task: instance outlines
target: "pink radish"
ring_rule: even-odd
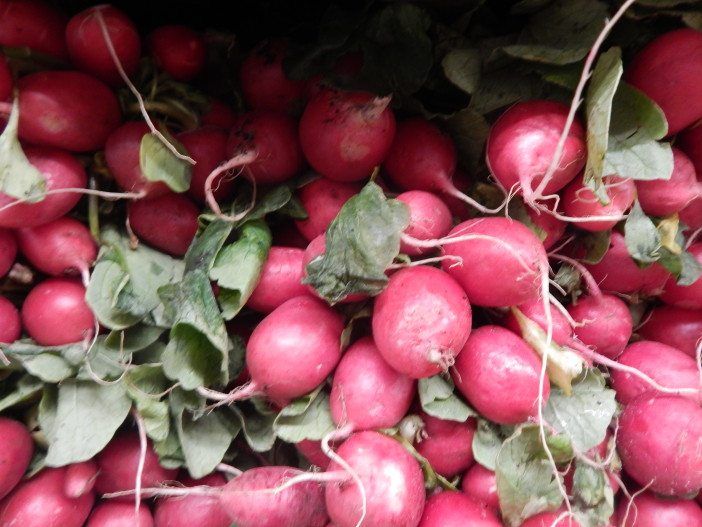
[[[0,279],[8,273],[15,262],[18,247],[15,235],[12,231],[0,228]]]
[[[68,497],[73,498],[77,498],[86,494],[91,493],[94,487],[98,472],[98,465],[92,460],[87,461],[67,466],[63,487],[64,494]]]
[[[461,527],[469,525],[473,527],[503,527],[495,512],[485,508],[470,497],[460,492],[445,491],[434,495],[428,499],[420,522],[418,527]]]
[[[99,504],[94,508],[85,527],[154,527],[154,520],[146,504],[139,507],[138,517],[135,513],[135,508],[133,503],[123,503],[111,501],[107,501]]]
[[[7,298],[0,296],[0,343],[4,343],[11,344],[21,337],[21,322],[20,315],[17,309]]]
[[[578,324],[574,329],[575,336],[584,344],[591,347],[597,352],[609,358],[615,358],[622,353],[633,332],[633,320],[627,304],[617,297],[612,295],[594,294],[592,294],[578,298],[576,302],[568,307],[568,312]]]
[[[495,472],[484,467],[476,462],[465,474],[461,482],[461,489],[466,495],[484,506],[495,513],[499,513],[499,498],[497,493],[497,489]]]
[[[595,232],[607,230],[611,228],[622,219],[623,214],[632,206],[636,195],[636,186],[632,180],[624,179],[614,176],[605,176],[604,183],[607,187],[609,203],[603,206],[590,188],[583,185],[582,181],[577,179],[567,186],[562,194],[563,208],[566,215],[581,220],[586,220],[590,217],[596,217],[600,219],[589,221],[578,221],[575,225],[581,229]],[[600,218],[604,217],[612,217],[611,221]]]
[[[321,441],[304,440],[299,442],[295,446],[298,451],[309,463],[318,467],[324,470],[326,470],[331,459],[323,452],[321,445]]]
[[[690,356],[695,358],[696,348],[702,336],[702,310],[690,310],[669,306],[661,306],[653,309],[644,319],[643,325],[638,329],[638,333],[647,340],[657,341],[680,350]]]
[[[4,417],[0,417],[0,466],[4,467],[0,475],[0,499],[5,497],[20,482],[30,463],[34,450],[34,444],[31,435],[23,423]]]
[[[666,304],[681,308],[694,309],[702,309],[702,277],[700,277],[693,283],[687,286],[677,285],[675,277],[670,277],[666,283],[661,298]],[[692,244],[688,249],[689,253],[696,259],[699,264],[702,264],[702,242]]]
[[[0,54],[0,102],[7,101],[10,97],[12,93],[13,85],[13,81],[12,74],[10,70],[4,55]]]
[[[702,527],[702,508],[692,500],[686,499],[674,499],[659,497],[649,491],[636,495],[632,500],[622,498],[617,509],[621,527]]]
[[[572,517],[565,515],[563,510],[559,510],[554,512],[543,512],[536,515],[532,516],[523,522],[519,527],[581,527],[580,523]]]
[[[669,180],[636,181],[636,186],[638,198],[643,210],[647,214],[655,216],[668,216],[681,211],[694,200],[702,196],[702,184],[698,183],[694,165],[688,157],[678,148],[673,148],[674,165],[672,174]]]
[[[451,212],[445,203],[436,195],[423,191],[408,191],[397,196],[398,200],[406,204],[410,213],[410,223],[404,232],[410,237],[421,240],[428,240],[444,237],[450,230],[452,226]],[[411,256],[423,255],[427,250],[404,242],[401,245],[400,251]]]
[[[190,156],[196,163],[192,168],[192,176],[188,194],[193,199],[200,204],[204,204],[206,199],[205,192],[205,184],[207,177],[218,165],[227,159],[227,135],[223,130],[210,126],[182,133],[177,136],[178,141],[182,144]],[[212,182],[213,196],[219,201],[226,201],[233,194],[234,180],[221,175]]]
[[[326,232],[327,227],[337,215],[345,203],[352,197],[360,192],[360,186],[356,184],[333,181],[325,178],[319,178],[303,186],[299,193],[299,198],[308,215],[306,220],[296,220],[296,224],[300,232],[310,241]]]
[[[191,29],[185,26],[175,25],[157,27],[149,36],[149,47],[157,65],[177,81],[189,81],[196,77],[204,67],[206,58],[206,47],[203,38]]]
[[[17,47],[27,47],[33,51],[61,59],[67,58],[67,52],[65,40],[66,17],[51,5],[41,0],[2,0],[0,4],[0,46]]]
[[[308,294],[308,288],[302,284],[304,251],[298,248],[274,246],[270,248],[269,253],[260,275],[259,281],[247,302],[247,306],[259,312],[269,313],[286,301],[292,298]]]
[[[451,478],[464,471],[474,463],[472,448],[473,437],[476,429],[476,423],[473,418],[464,423],[441,419],[422,413],[421,417],[424,425],[419,441],[416,446],[417,451],[428,460],[433,469],[439,474],[447,478]]]
[[[217,498],[213,497],[192,495],[190,496],[161,499],[156,504],[154,516],[154,527],[231,527],[231,521]],[[198,480],[186,478],[180,480],[187,487],[203,485],[214,487],[223,487],[227,482],[225,478],[219,474],[211,474]],[[130,504],[132,511],[134,506]]]
[[[543,211],[539,213],[539,211],[529,207],[527,209],[527,213],[532,223],[544,232],[546,236],[542,243],[545,249],[549,249],[555,245],[563,236],[566,230],[567,223],[557,218],[553,215]]]

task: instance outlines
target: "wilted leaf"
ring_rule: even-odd
[[[460,422],[465,422],[470,417],[478,416],[476,412],[455,394],[454,384],[450,378],[446,378],[440,374],[430,377],[418,380],[418,390],[420,401],[422,408],[427,414],[442,419]]]
[[[594,468],[576,459],[573,480],[573,507],[579,524],[583,527],[602,527],[610,525],[610,519],[614,511],[614,494],[608,478],[604,470]]]
[[[472,448],[474,457],[477,462],[486,468],[494,471],[496,466],[496,458],[502,447],[504,440],[503,436],[498,425],[483,419],[479,417],[476,432],[473,437]]]
[[[145,179],[152,182],[164,182],[172,191],[180,193],[187,191],[190,185],[192,170],[192,165],[174,155],[154,133],[148,133],[143,136],[140,145],[140,167]],[[181,154],[185,153],[185,148],[172,137],[168,136],[168,140]]]
[[[335,426],[331,416],[331,412],[329,404],[329,396],[320,387],[313,392],[303,397],[297,399],[282,409],[273,422],[273,429],[279,438],[290,443],[297,443],[304,440],[320,440],[326,435],[334,430]]]
[[[652,220],[645,214],[637,200],[630,211],[625,223],[625,242],[629,253],[633,259],[643,263],[651,263],[657,261],[660,257],[661,241],[661,237],[659,232]]]

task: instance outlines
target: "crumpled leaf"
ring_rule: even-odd
[[[192,164],[175,156],[155,134],[147,133],[142,138],[140,145],[140,168],[145,179],[152,182],[163,182],[174,192],[181,193],[188,190],[192,175]],[[162,132],[179,153],[185,154],[186,150],[179,142],[172,137]]]
[[[273,423],[277,414],[272,412],[268,413],[262,413],[252,408],[252,405],[248,405],[242,409],[235,406],[228,407],[240,421],[242,428],[242,432],[247,443],[255,452],[264,452],[270,450],[275,443],[276,435],[273,429]]]
[[[137,413],[142,417],[147,435],[154,441],[166,441],[170,430],[170,418],[168,402],[161,400],[168,386],[168,382],[159,364],[140,364],[132,367],[127,373],[125,379],[125,386],[128,394],[136,406]]]
[[[322,385],[313,392],[293,401],[280,411],[273,422],[273,429],[278,437],[284,441],[291,443],[297,443],[304,440],[320,440],[326,435],[334,430],[335,426],[331,416],[331,412],[329,404],[329,396],[322,389]]]
[[[472,448],[473,454],[476,462],[488,469],[494,471],[496,466],[496,458],[502,447],[504,439],[499,426],[479,417],[476,432],[473,437]]]
[[[573,480],[573,507],[577,520],[582,527],[604,527],[610,525],[609,521],[614,511],[614,494],[605,471],[590,466],[576,459]]]
[[[435,375],[431,377],[420,379],[418,382],[418,391],[421,405],[423,410],[430,415],[442,419],[460,422],[466,422],[468,418],[477,416],[477,413],[460,398],[456,394],[452,380],[441,375]]]
[[[625,242],[629,253],[633,259],[643,263],[651,263],[657,261],[661,255],[661,236],[653,221],[645,214],[637,200],[632,207],[626,220],[624,228],[625,232]]]

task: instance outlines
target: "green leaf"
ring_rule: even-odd
[[[496,467],[496,458],[502,447],[504,440],[498,425],[483,419],[479,417],[476,432],[473,437],[472,448],[474,457],[477,462],[486,468],[494,471]]]
[[[583,247],[585,255],[582,259],[583,263],[594,264],[599,263],[609,249],[611,237],[611,233],[610,229],[605,231],[589,233],[581,236],[578,240],[579,245]]]
[[[175,427],[171,427],[165,440],[159,441],[154,441],[154,449],[159,457],[159,462],[164,468],[175,469],[183,467],[185,463],[184,457]]]
[[[661,236],[653,221],[645,214],[637,200],[634,204],[626,220],[624,228],[625,232],[625,242],[629,253],[633,259],[643,263],[651,263],[657,261],[661,255]]]
[[[460,89],[468,94],[472,94],[478,87],[481,70],[481,60],[479,51],[476,49],[457,48],[449,51],[444,57],[442,61],[442,69],[447,79]]]
[[[128,354],[141,351],[147,348],[156,342],[164,332],[163,328],[145,325],[138,325],[122,330],[114,330],[107,335],[104,342],[105,347]]]
[[[184,258],[185,268],[185,273],[198,269],[209,273],[215,261],[217,255],[224,245],[227,239],[233,231],[234,227],[233,223],[217,219],[208,224],[207,227],[198,234],[190,246]]]
[[[702,274],[702,266],[698,260],[689,252],[685,251],[680,255],[681,269],[678,277],[677,284],[681,286],[687,286],[691,285],[699,279]]]
[[[554,281],[569,294],[573,294],[580,291],[581,281],[581,275],[575,268],[567,264],[562,264],[559,268],[554,277]]]
[[[168,384],[160,365],[150,364],[143,364],[132,367],[127,373],[125,379],[125,385],[127,393],[136,406],[137,413],[141,416],[144,422],[147,435],[154,441],[166,441],[170,430],[170,417],[168,403],[161,400]]]
[[[41,353],[33,357],[27,357],[22,360],[22,364],[26,371],[45,382],[54,383],[58,383],[74,375],[74,370],[62,357],[49,353]]]
[[[436,375],[431,377],[420,379],[418,382],[418,391],[421,405],[424,412],[432,416],[442,419],[463,422],[467,421],[468,418],[477,416],[476,412],[455,394],[454,384],[452,380],[441,375]]]
[[[326,435],[334,430],[335,426],[331,416],[331,412],[329,404],[329,396],[322,390],[323,386],[321,386],[313,392],[303,397],[297,399],[282,409],[273,422],[273,429],[278,437],[284,441],[291,443],[297,443],[304,440],[320,440]]]
[[[160,139],[153,132],[143,135],[140,145],[140,168],[146,180],[153,182],[164,182],[172,191],[180,193],[188,190],[192,175],[192,165],[186,161],[180,159],[172,153]],[[170,143],[182,154],[186,152],[183,146],[170,136],[166,136]]]
[[[477,171],[484,161],[484,149],[490,127],[484,116],[471,109],[467,108],[457,112],[445,121],[446,128],[454,140],[458,151],[460,165],[473,172]]]
[[[33,399],[41,393],[44,383],[39,379],[30,375],[24,375],[12,386],[11,391],[4,391],[5,388],[10,388],[9,384],[6,380],[3,384],[3,390],[0,396],[0,413],[17,405],[20,405]]]
[[[577,520],[582,527],[601,527],[610,525],[609,521],[614,511],[614,494],[605,470],[595,468],[576,460],[573,481],[573,507]]]
[[[276,413],[264,414],[250,408],[253,405],[249,405],[243,410],[233,406],[229,408],[240,421],[245,439],[250,448],[256,452],[266,452],[272,448],[276,439],[276,435],[273,429]]]
[[[386,198],[381,188],[373,182],[369,182],[360,193],[348,200],[327,230],[325,253],[307,265],[307,276],[304,282],[312,285],[321,296],[331,303],[335,303],[354,293],[375,295],[382,291],[388,280],[385,271],[399,253],[400,236],[409,223],[409,210],[401,201]]]
[[[469,108],[475,112],[484,115],[519,101],[545,97],[549,95],[541,78],[535,75],[526,75],[512,67],[489,71],[482,74],[478,88],[471,98]]]

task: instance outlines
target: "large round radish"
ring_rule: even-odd
[[[565,516],[559,519],[563,513],[563,510],[559,510],[554,512],[543,512],[536,515],[532,516],[523,522],[519,527],[581,527],[580,523],[572,517]]]
[[[424,191],[408,191],[397,196],[398,200],[406,204],[410,213],[410,222],[404,233],[413,238],[421,240],[428,240],[441,238],[449,232],[452,226],[452,216],[448,207],[437,195]],[[411,256],[416,256],[424,253],[428,250],[414,246],[402,241],[400,251]]]
[[[542,242],[545,249],[549,249],[555,245],[563,236],[567,227],[567,223],[557,218],[553,215],[527,206],[527,214],[534,225],[545,233],[545,237]]]
[[[78,68],[112,85],[121,85],[123,81],[109,50],[108,44],[103,32],[98,13],[102,16],[117,57],[128,77],[132,77],[138,69],[141,52],[141,42],[138,31],[133,22],[121,11],[110,5],[99,5],[85,10],[77,14],[70,20],[66,29],[66,40],[72,63]]]
[[[42,0],[1,0],[0,5],[0,46],[17,47],[27,47],[36,52],[62,59],[68,58],[65,40],[65,30],[67,19],[61,12]]]
[[[459,282],[466,292],[471,303],[483,306],[494,307],[518,305],[539,298],[543,279],[548,271],[548,260],[542,244],[533,232],[521,223],[507,218],[493,217],[469,220],[460,224],[453,228],[443,242],[443,254],[462,259],[462,265],[455,265],[456,261],[444,261],[444,269]],[[457,241],[446,241],[454,237]]]
[[[621,527],[702,527],[702,508],[692,500],[686,499],[674,499],[659,497],[649,491],[642,494],[637,494],[632,500],[622,499],[619,504],[617,511]]]
[[[0,417],[0,466],[4,467],[0,473],[0,499],[6,496],[20,481],[28,467],[34,451],[34,444],[30,433],[22,423],[5,417]]]
[[[607,187],[607,194],[610,202],[604,205],[600,202],[591,189],[585,186],[579,178],[575,180],[564,189],[562,196],[564,212],[568,216],[583,219],[596,216],[612,217],[611,221],[602,219],[590,221],[580,221],[574,224],[581,229],[596,232],[610,229],[620,221],[622,216],[632,205],[636,196],[636,186],[632,180],[619,178],[614,176],[605,176],[604,183]]]
[[[572,337],[573,330],[568,319],[557,309],[553,305],[549,303],[549,309],[551,317],[552,335],[553,341],[561,345],[566,345]],[[516,306],[524,316],[537,324],[546,332],[549,324],[544,310],[543,300],[537,299]],[[518,335],[522,336],[523,332],[519,320],[513,312],[509,312],[504,319],[504,325]]]
[[[12,93],[13,83],[12,73],[11,72],[4,55],[0,54],[0,102],[7,101],[10,97]]]
[[[345,203],[352,197],[360,192],[360,186],[356,184],[333,181],[322,177],[315,180],[302,187],[299,193],[300,200],[308,215],[306,220],[296,220],[296,224],[300,232],[310,241],[320,235],[324,234],[331,221],[335,218]]]
[[[678,148],[673,148],[674,167],[670,179],[664,180],[636,181],[636,186],[638,199],[642,208],[646,214],[657,216],[668,216],[681,211],[694,200],[702,196],[702,185],[698,183],[695,168],[690,159]]]
[[[515,104],[502,114],[492,127],[487,140],[486,160],[489,170],[502,187],[509,192],[517,183],[523,194],[529,199],[540,184],[550,165],[566,123],[569,111],[568,107],[560,103],[549,101],[535,100]],[[587,157],[584,128],[577,118],[570,128],[563,150],[562,156],[552,176],[540,194],[549,195],[559,191],[575,178],[583,168]]]
[[[9,300],[2,296],[0,296],[0,343],[12,343],[21,337],[21,321],[19,313],[17,309]]]
[[[636,331],[646,339],[660,342],[678,349],[695,358],[697,344],[702,337],[702,310],[690,310],[669,306],[661,306],[653,309],[644,319],[644,324]]]
[[[495,472],[484,467],[477,462],[464,475],[461,482],[461,490],[469,497],[496,513],[499,513],[499,498],[497,492],[497,488]]]
[[[702,486],[702,408],[696,403],[686,398],[668,395],[644,394],[627,405],[620,416],[617,440],[617,450],[621,458],[624,470],[638,483],[659,494],[683,497],[698,492]]]
[[[338,454],[356,473],[365,492],[366,500],[366,514],[361,527],[389,526],[398,527],[416,527],[419,523],[425,502],[424,479],[419,465],[403,446],[395,440],[376,432],[367,431],[354,434],[342,444],[338,450]],[[360,519],[362,512],[362,496],[358,485],[352,479],[339,483],[328,483],[326,489],[326,504],[329,515],[337,527],[355,527]],[[343,470],[335,461],[329,465],[329,471]]]
[[[349,182],[356,181],[369,177],[374,167],[378,166],[384,160],[392,142],[395,132],[395,121],[393,113],[389,106],[390,98],[378,98],[367,92],[348,92],[328,89],[322,91],[308,103],[301,118],[299,128],[300,141],[305,157],[312,167],[323,176],[336,181]]]
[[[441,419],[422,413],[421,417],[424,424],[423,432],[416,447],[417,451],[428,460],[433,469],[439,474],[447,478],[451,478],[464,471],[474,463],[472,448],[472,443],[476,428],[475,420],[471,419],[464,423]]]
[[[133,503],[124,503],[112,501],[107,501],[97,505],[93,510],[85,527],[154,527],[154,520],[147,506],[143,503],[139,509],[138,516],[135,512],[135,508]]]
[[[472,317],[471,307],[464,292],[455,280],[441,270],[426,266],[418,266],[400,270],[391,277],[385,290],[376,297],[372,323],[373,335],[377,346],[382,356],[394,369],[414,378],[427,377],[446,370],[451,366],[470,334]]]
[[[204,67],[206,59],[206,47],[203,38],[190,28],[178,25],[157,27],[149,36],[149,47],[157,65],[177,81],[188,81],[196,77]]]
[[[191,495],[191,496],[168,498],[159,500],[156,504],[154,516],[154,527],[231,527],[231,521],[217,497]],[[224,476],[214,473],[195,481],[190,478],[182,478],[180,482],[187,487],[205,485],[212,487],[223,487],[227,482]]]
[[[616,296],[604,294],[605,295],[590,295],[581,297],[567,308],[570,315],[578,324],[573,330],[577,338],[586,345],[591,347],[597,352],[609,358],[615,358],[623,351],[633,332],[633,320],[627,304]]]
[[[101,149],[110,133],[120,124],[121,112],[117,98],[109,88],[97,79],[82,73],[70,71],[43,71],[22,77],[17,83],[19,91],[19,133],[20,139],[36,145],[55,147],[75,152],[86,152]]]
[[[200,204],[204,204],[206,199],[205,192],[205,185],[207,177],[217,166],[227,159],[227,133],[214,126],[209,126],[181,133],[176,137],[196,163],[192,168],[192,175],[188,195]],[[233,178],[227,178],[224,174],[214,179],[212,186],[213,195],[217,201],[224,201],[231,197],[235,182]]]
[[[290,247],[274,247],[270,248],[266,261],[262,269],[258,283],[247,302],[247,306],[259,312],[269,313],[289,299],[308,294],[308,288],[302,283],[304,250]]]
[[[93,314],[85,300],[85,287],[79,282],[74,280],[61,278],[53,278],[44,281],[32,289],[24,301],[21,312],[23,325],[30,337],[42,346],[56,346],[83,341],[94,333],[95,319]]]
[[[345,353],[335,371],[330,397],[331,413],[335,423],[340,426],[346,425],[355,430],[364,430],[390,428],[398,424],[408,411],[416,392],[416,385],[414,380],[392,369],[381,356],[374,342],[369,336],[353,344]]]
[[[445,491],[434,495],[427,500],[420,523],[418,527],[463,527],[469,525],[473,527],[503,527],[495,512],[485,508],[470,497],[460,492]]]
[[[17,253],[17,242],[14,233],[9,230],[0,228],[0,278],[4,277],[9,272],[15,261]]]
[[[458,356],[452,374],[457,387],[480,414],[492,421],[502,424],[516,424],[524,422],[538,414],[539,379],[541,368],[540,361],[534,352],[524,341],[509,330],[496,326],[484,326],[473,331],[462,351]],[[543,402],[548,399],[550,392],[549,383],[545,381],[542,394]]]
[[[669,277],[664,287],[664,291],[661,298],[666,304],[681,308],[696,309],[702,309],[702,278],[698,278],[695,282],[687,286],[677,285],[675,277]],[[689,246],[688,250],[701,265],[702,263],[702,241]]]

